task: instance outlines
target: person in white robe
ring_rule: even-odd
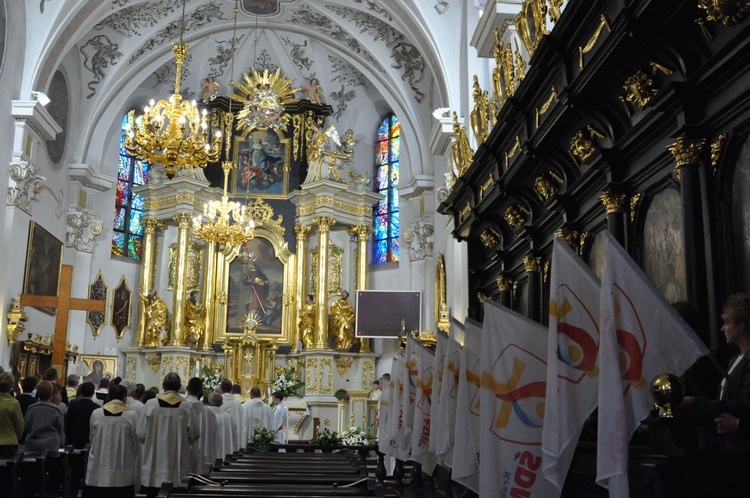
[[[191,459],[190,445],[199,438],[198,424],[193,415],[191,405],[178,394],[181,384],[180,376],[175,373],[170,373],[165,376],[163,383],[164,392],[146,403],[138,423],[137,432],[138,437],[143,444],[143,455],[141,483],[146,488],[159,488],[165,482],[171,482],[176,486],[184,485],[183,480],[190,471]]]
[[[116,498],[134,495],[139,473],[140,461],[140,444],[136,434],[138,416],[134,410],[128,408],[125,402],[127,390],[124,386],[114,386],[109,391],[110,401],[94,411],[90,418],[90,448],[83,497],[107,496],[109,498]]]
[[[236,424],[233,417],[228,413],[223,411],[221,407],[223,403],[223,396],[218,393],[212,393],[209,397],[209,408],[216,418],[217,426],[216,440],[217,458],[225,459],[227,455],[234,453],[235,447],[234,435],[236,431]]]
[[[126,378],[121,381],[120,385],[124,386],[127,390],[127,397],[126,404],[129,408],[137,413],[140,418],[140,416],[144,407],[143,403],[141,401],[135,400],[133,396],[137,388],[137,384],[133,379]]]
[[[254,387],[250,391],[251,399],[242,405],[242,440],[246,445],[250,443],[256,428],[263,428],[273,431],[273,410],[261,398],[260,388]]]
[[[215,415],[206,407],[202,403],[200,399],[203,389],[203,384],[200,378],[194,377],[190,379],[186,388],[186,401],[191,404],[191,408],[199,425],[199,431],[201,436],[192,446],[191,468],[193,473],[204,475],[210,470],[211,466],[215,461],[217,453],[216,444],[217,423]]]
[[[231,392],[232,388],[232,382],[226,379],[223,379],[220,384],[220,389],[223,401],[221,407],[222,411],[227,413],[235,420],[235,429],[234,438],[235,446],[234,450],[241,450],[245,448],[246,444],[243,443],[242,435],[244,431],[242,429],[242,417],[241,406],[234,397]]]
[[[273,429],[276,434],[276,442],[279,444],[287,444],[288,411],[283,402],[283,393],[277,391],[272,396],[273,403],[275,407],[273,410]]]

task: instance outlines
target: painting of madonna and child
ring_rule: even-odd
[[[256,324],[256,334],[281,335],[284,264],[276,257],[274,248],[270,241],[260,236],[248,241],[238,256],[231,262],[229,272],[230,276],[227,309],[227,331],[243,333],[245,317],[252,317]]]
[[[236,162],[238,166],[233,175],[233,193],[237,195],[246,194],[254,197],[279,198],[284,197],[288,188],[289,140],[284,138],[272,129],[262,130],[255,129],[235,139]]]

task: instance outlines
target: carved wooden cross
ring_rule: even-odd
[[[53,366],[59,365],[64,373],[63,368],[66,346],[69,311],[73,310],[105,312],[106,301],[75,298],[71,298],[71,288],[73,267],[69,265],[62,265],[57,296],[50,296],[22,294],[20,304],[24,306],[56,308],[55,327],[51,362]],[[61,382],[65,379],[60,378],[57,382]]]

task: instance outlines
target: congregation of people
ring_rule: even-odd
[[[20,450],[25,455],[48,450],[51,457],[60,454],[66,446],[78,449],[89,448],[83,496],[133,497],[137,491],[154,497],[163,483],[170,482],[179,487],[188,478],[188,474],[205,474],[215,462],[251,444],[256,429],[263,428],[276,432],[276,443],[286,443],[288,411],[283,402],[284,393],[273,393],[271,406],[262,399],[260,388],[252,387],[249,401],[243,397],[239,386],[225,379],[211,392],[204,392],[203,381],[197,377],[191,378],[184,386],[178,374],[170,373],[164,377],[161,392],[127,378],[101,379],[96,387],[92,382],[80,382],[76,375],[68,376],[65,388],[56,383],[57,371],[49,369],[42,380],[34,376],[21,379],[19,392],[14,392],[15,380],[11,373],[0,373],[0,458],[10,458]]]

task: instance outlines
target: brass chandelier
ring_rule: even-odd
[[[204,204],[203,216],[198,215],[193,218],[193,231],[195,236],[206,241],[227,244],[243,243],[254,238],[254,232],[255,224],[251,213],[247,211],[247,206],[229,200],[228,191],[228,182],[231,170],[236,169],[236,162],[226,160],[221,163],[224,174],[223,194],[220,200],[214,200]],[[238,0],[235,0],[234,15],[234,24],[232,42],[232,55],[235,51],[237,15],[238,11]],[[232,94],[229,98],[229,112],[227,116],[229,124],[234,122],[234,116],[232,112]],[[234,55],[232,59],[231,73],[232,79],[234,72]],[[233,79],[229,86],[235,85]],[[229,142],[226,148],[228,155]]]
[[[183,101],[180,88],[182,66],[189,47],[183,40],[185,9],[185,1],[183,0],[182,24],[179,42],[172,43],[176,62],[176,74],[174,92],[168,100],[151,101],[144,109],[143,115],[138,117],[135,123],[131,123],[125,139],[125,147],[128,153],[140,160],[151,164],[162,163],[167,178],[173,178],[178,169],[206,168],[208,162],[218,161],[221,150],[222,139],[221,132],[217,130],[212,143],[209,143],[206,109],[199,113],[196,101]]]
[[[221,200],[214,200],[204,204],[203,216],[198,215],[193,218],[193,232],[196,237],[209,242],[228,243],[243,243],[254,238],[254,232],[255,224],[251,215],[247,210],[246,206],[234,201],[230,201],[228,195],[228,182],[230,171],[235,168],[235,163],[231,161],[223,161],[222,166],[224,173],[224,188]]]

